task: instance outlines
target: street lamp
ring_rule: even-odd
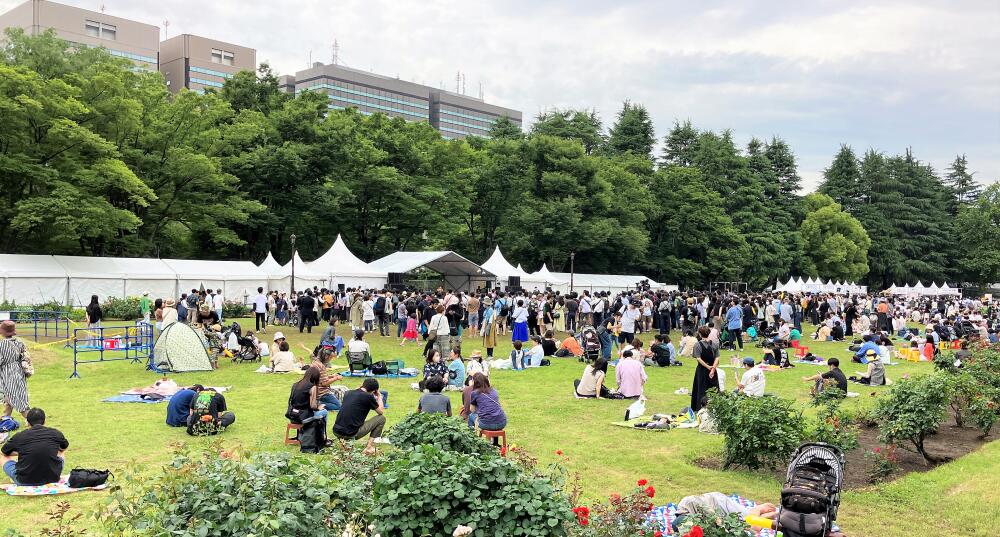
[[[295,248],[296,236],[294,233],[290,235],[291,246],[292,248],[291,271],[291,282],[290,297],[294,300],[295,292],[295,262],[296,252]]]
[[[570,289],[570,293],[573,293],[574,287],[575,263],[574,264],[575,258],[575,252],[570,252],[571,268],[571,274]]]

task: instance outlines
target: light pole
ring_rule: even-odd
[[[571,274],[570,289],[570,293],[573,293],[574,287],[575,265],[575,252],[570,252],[571,268]]]
[[[292,248],[291,271],[291,283],[290,296],[294,301],[295,291],[295,262],[296,252],[295,248],[296,236],[294,233],[290,235],[290,239]]]

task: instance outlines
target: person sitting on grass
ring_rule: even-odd
[[[463,359],[461,355],[461,349],[459,345],[454,345],[451,350],[451,361],[448,367],[447,386],[451,389],[459,389],[464,385],[466,376],[466,367]]]
[[[200,391],[204,390],[203,386],[198,383],[188,388],[183,388],[170,397],[167,407],[166,425],[173,427],[185,427],[187,426],[193,400]]]
[[[441,357],[437,349],[432,349],[427,358],[423,370],[424,379],[419,384],[420,391],[426,390],[426,383],[432,378],[440,378],[443,380],[447,378],[449,374],[449,368],[441,361]]]
[[[557,351],[557,344],[554,338],[552,330],[547,330],[544,334],[541,344],[543,349],[543,356],[554,356]]]
[[[764,396],[765,384],[766,380],[763,370],[757,365],[752,357],[744,357],[743,362],[744,368],[746,369],[737,384],[737,391],[749,396],[760,397]]]
[[[328,327],[323,332],[320,341],[320,345],[333,348],[335,349],[337,355],[339,355],[345,345],[342,337],[336,334],[336,327],[337,319],[331,316]]]
[[[643,365],[639,357],[634,355],[637,350],[625,350],[616,367],[616,371],[617,393],[626,399],[638,399],[643,393],[644,384],[648,378]]]
[[[558,350],[554,354],[555,357],[582,357],[584,353],[579,341],[571,334],[562,341]]]
[[[438,413],[452,416],[451,402],[449,397],[441,393],[444,387],[442,380],[438,378],[432,378],[425,384],[429,393],[422,394],[418,402],[417,413]]]
[[[278,352],[270,357],[269,368],[272,373],[284,373],[302,370],[302,364],[297,361],[294,355],[291,351],[287,341],[281,341],[278,345]]]
[[[64,454],[70,443],[60,431],[45,426],[45,412],[39,408],[30,408],[25,413],[28,428],[8,439],[1,448],[3,469],[14,485],[25,486],[38,486],[58,482],[64,466]]]
[[[481,373],[488,377],[489,377],[490,367],[489,362],[484,360],[481,351],[476,350],[471,354],[466,373],[466,378],[472,377],[477,373]]]
[[[544,348],[542,344],[542,340],[540,336],[536,335],[530,338],[534,344],[531,349],[525,353],[525,367],[531,368],[532,367],[540,367],[542,359],[544,358]]]
[[[650,348],[655,364],[661,367],[665,367],[673,365],[681,365],[676,360],[676,352],[669,336],[665,334],[654,334],[654,342]]]
[[[805,382],[813,382],[814,385],[810,392],[815,394],[823,390],[827,380],[831,385],[835,384],[837,388],[841,390],[845,393],[848,391],[847,378],[839,368],[839,359],[835,358],[831,358],[826,362],[830,369],[826,372],[801,378]]]
[[[234,423],[236,419],[234,413],[228,410],[224,396],[212,389],[206,388],[199,391],[193,400],[187,422],[187,433],[192,436],[213,435],[223,431]]]
[[[507,423],[507,417],[500,403],[497,391],[491,387],[488,378],[481,374],[477,374],[473,379],[473,389],[470,400],[470,412],[476,414],[478,429],[489,431],[500,431],[504,429]],[[494,438],[494,443],[498,443],[498,439]]]
[[[859,363],[864,364],[868,364],[868,357],[870,356],[870,352],[873,351],[877,354],[879,354],[879,348],[872,335],[868,334],[868,335],[863,336],[863,342],[860,348],[853,356],[853,361]]]
[[[370,437],[364,452],[367,456],[375,453],[375,440],[381,437],[386,420],[384,414],[383,397],[379,389],[379,384],[376,379],[370,378],[365,380],[359,389],[348,392],[343,401],[333,428],[334,434],[342,440],[360,440],[366,436]],[[369,412],[374,410],[377,415],[368,419]]]
[[[594,398],[599,399],[612,397],[611,392],[605,385],[608,363],[603,357],[599,357],[591,364],[587,364],[580,379],[574,382],[577,396],[584,398]]]
[[[514,340],[512,344],[513,345],[513,349],[510,354],[510,358],[512,363],[512,369],[517,370],[523,370],[525,367],[525,352],[522,348],[522,342],[519,340]]]
[[[887,384],[885,373],[884,365],[881,360],[879,353],[873,350],[868,350],[866,358],[867,364],[867,371],[863,373],[856,372],[857,376],[852,376],[849,380],[868,385],[879,386]]]

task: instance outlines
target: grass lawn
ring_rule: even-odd
[[[554,451],[563,450],[567,468],[581,474],[586,496],[594,499],[627,490],[639,478],[647,478],[657,489],[657,502],[677,501],[684,495],[711,491],[736,492],[759,501],[778,501],[781,484],[770,475],[707,470],[692,464],[695,457],[722,452],[722,438],[690,430],[650,433],[631,431],[609,425],[621,419],[628,402],[573,399],[572,382],[583,370],[576,360],[554,359],[552,366],[523,372],[495,371],[491,377],[509,417],[508,440],[528,450],[544,463],[559,460]],[[100,400],[129,388],[151,384],[157,377],[140,366],[124,362],[80,365],[82,378],[70,380],[73,352],[55,345],[35,350],[36,374],[29,381],[30,401],[48,412],[48,424],[63,431],[71,443],[67,467],[111,468],[114,472],[132,462],[153,472],[170,460],[173,447],[181,443],[208,444],[216,438],[193,438],[164,424],[166,404],[107,404]],[[845,493],[838,522],[849,535],[879,537],[996,535],[1000,524],[1000,443],[993,442],[971,454],[926,473],[914,473],[889,484]],[[283,450],[284,411],[290,386],[299,376],[254,374],[255,365],[223,363],[218,371],[173,375],[177,383],[233,386],[226,397],[237,423],[220,438],[227,445]],[[69,501],[74,511],[85,515],[80,524],[93,525],[88,517],[107,495],[96,491],[57,497],[0,497],[0,529],[10,527],[34,534],[46,520],[45,512],[58,500]],[[646,368],[650,378],[646,388],[648,412],[676,412],[689,403],[689,396],[674,395],[675,389],[692,386],[693,367],[690,362],[679,368]],[[801,365],[792,370],[767,374],[767,391],[807,404],[808,388],[800,377],[822,370],[818,366]],[[418,393],[410,389],[411,379],[379,380],[390,393],[389,424],[415,410]],[[421,367],[420,346],[399,347],[396,338],[370,337],[375,359],[403,358],[410,367]],[[808,342],[814,354],[848,358],[845,344]],[[932,370],[930,363],[888,366],[890,379]],[[300,336],[296,330],[284,330],[297,355],[304,356],[297,344],[316,345],[321,331]],[[864,396],[848,400],[847,405],[871,405],[870,389],[853,385]],[[476,337],[462,345],[466,355],[480,346]],[[506,356],[510,349],[509,340],[497,349],[497,356]],[[727,370],[727,387],[735,386],[734,370]],[[849,363],[843,368],[848,375],[861,368]],[[459,394],[452,392],[453,405],[461,404]],[[360,379],[347,379],[352,388],[360,384]],[[760,349],[747,348],[760,360]],[[728,365],[730,353],[724,352],[722,362]]]

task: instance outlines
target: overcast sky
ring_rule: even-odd
[[[161,26],[169,19],[169,34],[192,33],[257,48],[259,61],[269,61],[279,74],[293,73],[314,61],[330,62],[333,39],[339,42],[341,64],[454,90],[456,71],[466,73],[466,93],[477,95],[482,82],[488,102],[523,110],[526,120],[551,107],[595,108],[608,126],[626,98],[648,107],[660,139],[675,121],[689,119],[700,129],[732,129],[740,144],[756,137],[782,136],[795,151],[807,191],[813,189],[841,143],[849,144],[860,154],[870,147],[896,154],[911,146],[917,156],[943,171],[957,153],[966,153],[977,178],[987,184],[1000,177],[1000,0],[974,0],[877,2],[837,1],[689,1],[389,0],[64,0],[69,4],[96,10],[103,4],[107,13]],[[20,0],[0,0],[2,12]]]

